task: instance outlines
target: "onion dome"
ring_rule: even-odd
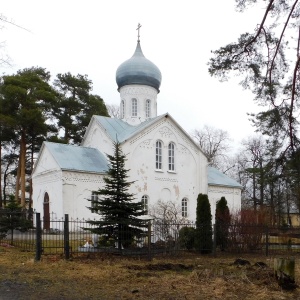
[[[161,73],[157,66],[149,60],[144,56],[141,49],[140,42],[138,41],[136,49],[132,57],[121,64],[118,68],[116,72],[116,81],[119,89],[126,85],[131,85],[136,84],[141,85],[145,85],[153,87],[159,92],[159,88],[161,83]]]

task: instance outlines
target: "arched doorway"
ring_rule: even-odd
[[[47,192],[46,192],[44,196],[43,211],[44,211],[43,218],[43,229],[46,230],[50,230],[50,215],[49,200],[49,196]]]

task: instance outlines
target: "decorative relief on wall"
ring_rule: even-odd
[[[179,152],[186,155],[190,153],[189,149],[183,145],[181,144],[178,145]]]
[[[39,175],[35,176],[33,180],[37,183],[47,183],[61,181],[62,179],[62,175],[61,171],[60,171],[54,170],[56,171],[52,171],[45,173],[37,174]]]
[[[161,134],[162,138],[171,138],[169,137],[174,136],[173,132],[167,127],[165,126],[159,129],[159,133]]]
[[[232,194],[234,193],[234,189],[233,188],[219,187],[215,187],[209,186],[208,188],[208,192],[214,193],[225,194]]]
[[[164,119],[162,120],[154,125],[155,126],[149,126],[151,127],[146,129],[148,130],[144,130],[137,136],[132,140],[130,141],[130,145],[134,144],[135,143],[139,140],[143,138],[154,130],[161,126],[165,121]]]
[[[139,147],[142,148],[148,148],[146,149],[152,148],[151,145],[151,139],[148,139],[144,141],[139,144]]]
[[[91,182],[95,183],[104,184],[103,175],[92,174],[84,173],[68,172],[64,172],[63,175],[63,180],[67,182]]]
[[[198,150],[192,142],[184,135],[182,133],[177,127],[170,123],[170,127],[171,126],[173,131],[176,132],[177,135],[182,139],[184,143],[198,155],[199,151]]]
[[[158,181],[171,182],[176,182],[177,184],[178,180],[177,179],[169,178],[155,177],[154,179]]]
[[[141,94],[146,95],[151,97],[155,97],[157,94],[156,90],[151,88],[141,87],[129,87],[125,88],[123,87],[122,91],[121,89],[121,94],[122,96],[133,95],[139,95]]]

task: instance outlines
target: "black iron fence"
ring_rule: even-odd
[[[121,240],[115,232],[105,231],[100,235],[93,233],[94,227],[85,220],[71,219],[67,215],[62,219],[52,219],[46,227],[38,212],[32,216],[25,213],[0,212],[0,246],[11,245],[19,247],[25,250],[35,252],[35,260],[40,260],[42,255],[55,254],[65,258],[86,253],[112,253],[120,255],[142,256],[150,258],[155,255],[162,254],[174,254],[190,252],[207,253],[218,255],[222,252],[229,253],[257,253],[262,255],[292,253],[300,253],[300,228],[281,228],[258,225],[236,224],[222,224],[222,226],[212,226],[205,224],[196,228],[196,224],[192,222],[178,223],[167,223],[161,220],[154,220],[148,221],[148,225],[138,236],[134,236],[128,232],[128,236],[123,235]]]

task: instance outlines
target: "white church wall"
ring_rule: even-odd
[[[159,200],[175,202],[180,208],[183,197],[188,199],[188,218],[194,221],[196,213],[196,201],[198,194],[207,192],[207,182],[206,167],[207,161],[205,157],[200,151],[174,124],[170,119],[166,118],[159,123],[154,125],[124,144],[122,148],[123,152],[128,155],[127,168],[130,169],[130,180],[135,181],[130,190],[135,194],[137,199],[140,201],[143,195],[149,196],[149,206],[154,205]],[[156,170],[155,159],[156,143],[157,139],[163,142],[163,160],[162,164],[163,166],[161,170]],[[175,146],[175,171],[168,171],[168,145],[172,142]],[[204,167],[199,166],[204,163]]]
[[[231,214],[234,214],[240,211],[241,207],[241,191],[239,188],[227,187],[218,186],[210,185],[208,188],[208,197],[211,205],[212,219],[213,223],[215,222],[215,218],[216,204],[221,198],[221,197],[225,197],[227,201],[227,204]]]
[[[147,119],[146,112],[146,100],[150,100],[150,117],[152,118],[157,116],[157,108],[156,104],[157,100],[157,90],[152,87],[144,85],[135,85],[127,85],[120,88],[120,95],[121,101],[124,101],[124,116],[122,116],[122,120],[123,120],[129,124],[135,125],[139,124]],[[132,99],[137,99],[137,116],[132,116]]]
[[[36,163],[34,167],[34,170],[32,176],[33,178],[38,175],[51,172],[54,170],[60,170],[60,168],[48,149],[47,150],[47,146],[43,145],[43,148],[40,153],[41,153],[41,155]]]
[[[93,219],[99,215],[92,213],[87,207],[91,207],[91,202],[87,199],[91,199],[91,195],[93,191],[97,191],[104,186],[103,175],[101,174],[97,174],[65,171],[63,174],[63,200],[64,198],[63,214],[69,214],[69,217],[75,219]]]
[[[35,173],[35,176],[32,177],[33,185],[33,196],[32,194],[33,202],[33,209],[37,212],[41,214],[41,220],[44,216],[44,198],[46,193],[48,193],[49,199],[49,206],[50,216],[54,218],[61,216],[63,211],[62,190],[62,171],[51,171],[46,173],[40,174]]]
[[[82,143],[83,148],[84,147],[89,147],[98,149],[98,150],[104,154],[112,154],[113,152],[113,144],[111,140],[106,134],[101,127],[97,122],[95,118],[93,116],[92,122],[84,139]]]

